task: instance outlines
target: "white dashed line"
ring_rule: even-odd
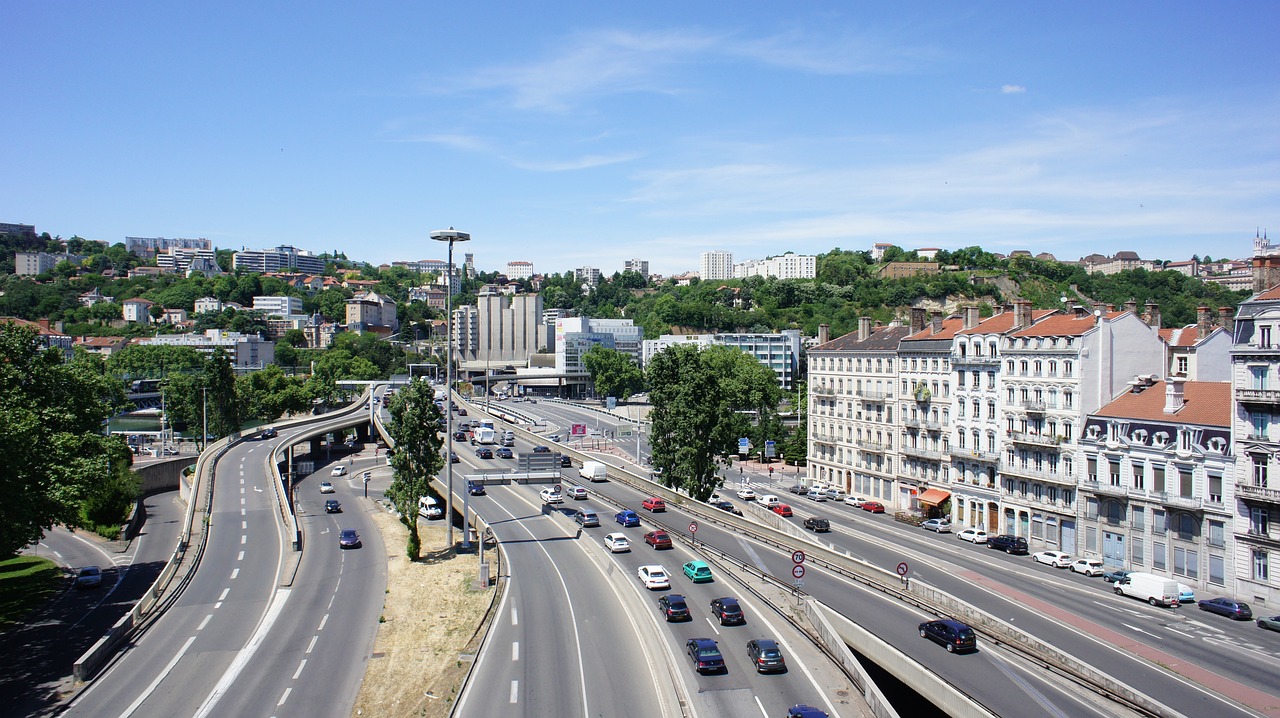
[[[324,630],[327,623],[328,617],[329,619],[329,614],[325,614],[323,617],[317,630],[320,631]]]
[[[511,610],[511,625],[514,626],[519,625],[518,620],[517,611],[514,605]]]
[[[310,654],[313,650],[318,640],[318,636],[313,636],[310,643],[307,648],[305,653]]]
[[[195,636],[190,636],[178,652],[164,669],[158,674],[154,680],[130,706],[121,714],[120,718],[127,718],[133,714],[141,705],[144,701],[148,699],[158,686],[167,676],[174,667],[185,654],[189,647],[195,641]]]
[[[208,624],[212,617],[212,614],[206,615],[197,628],[198,631],[203,629]]]
[[[710,618],[706,618],[709,625],[718,636],[720,633],[717,626],[712,622]]]
[[[247,530],[247,522],[246,520],[242,520],[242,530]]]
[[[768,714],[763,705],[758,695],[754,697],[762,715],[768,718]]]
[[[510,700],[508,701],[512,704],[518,703],[518,680],[512,680],[511,685]]]
[[[286,688],[277,705],[278,706],[284,705],[288,698],[290,694],[292,689],[291,688]]]
[[[244,551],[239,551],[237,561],[241,561],[244,559],[245,553]]]
[[[512,642],[512,661],[519,661],[519,642]]]
[[[307,662],[307,659],[302,659],[296,671],[292,678],[296,680],[300,677]]]
[[[232,570],[231,577],[232,581],[238,577],[239,569],[237,568]]]
[[[220,602],[225,601],[229,593],[229,587],[224,589],[222,593],[217,600]]]
[[[240,543],[243,545],[247,543],[247,535],[242,534]]]

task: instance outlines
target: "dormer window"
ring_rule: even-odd
[[[1148,431],[1141,429],[1139,429],[1132,432],[1131,438],[1134,443],[1145,444],[1149,435]]]
[[[1180,430],[1178,433],[1178,448],[1180,452],[1188,453],[1192,451],[1192,435],[1190,431],[1186,430]]]
[[[1087,434],[1089,439],[1096,441],[1099,436],[1101,431],[1099,426],[1096,424],[1090,424],[1087,429]]]
[[[1162,447],[1167,445],[1169,441],[1169,435],[1165,432],[1157,432],[1154,436],[1153,441],[1153,445],[1157,447]]]

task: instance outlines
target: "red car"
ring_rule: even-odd
[[[867,501],[869,502],[864,502],[861,508],[865,511],[868,511],[874,513],[885,513],[885,508],[881,502]]]
[[[652,512],[665,512],[665,503],[663,499],[655,497],[650,497],[645,499],[642,503],[643,508]]]
[[[772,511],[783,517],[792,517],[793,513],[791,508],[788,504],[782,503],[777,503],[770,507]]]
[[[644,539],[646,543],[651,545],[655,549],[669,549],[673,547],[670,537],[665,531],[655,530],[645,534]]]

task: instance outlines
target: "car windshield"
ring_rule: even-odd
[[[702,648],[697,650],[697,654],[699,658],[720,658],[719,650]]]
[[[761,651],[761,657],[768,659],[772,659],[777,658],[781,656],[780,650],[776,649],[765,649]]]
[[[665,578],[665,574],[660,571],[650,571],[648,575],[651,578],[656,579],[660,579]]]

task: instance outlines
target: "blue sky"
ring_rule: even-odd
[[[94,2],[14,0],[0,5],[5,41],[0,77],[7,106],[0,119],[6,170],[0,177],[0,221],[36,224],[39,231],[119,242],[126,236],[206,237],[227,248],[292,245],[373,262],[444,257],[428,232],[450,226],[470,232],[478,267],[502,270],[509,259],[529,260],[543,273],[590,265],[611,273],[636,256],[664,275],[697,268],[698,252],[726,248],[740,260],[791,251],[811,253],[890,242],[903,246],[1048,251],[1063,259],[1132,248],[1144,257],[1246,256],[1258,227],[1280,239],[1280,75],[1275,68],[1280,9],[1274,2],[827,2],[647,3],[623,9],[611,3]]]

